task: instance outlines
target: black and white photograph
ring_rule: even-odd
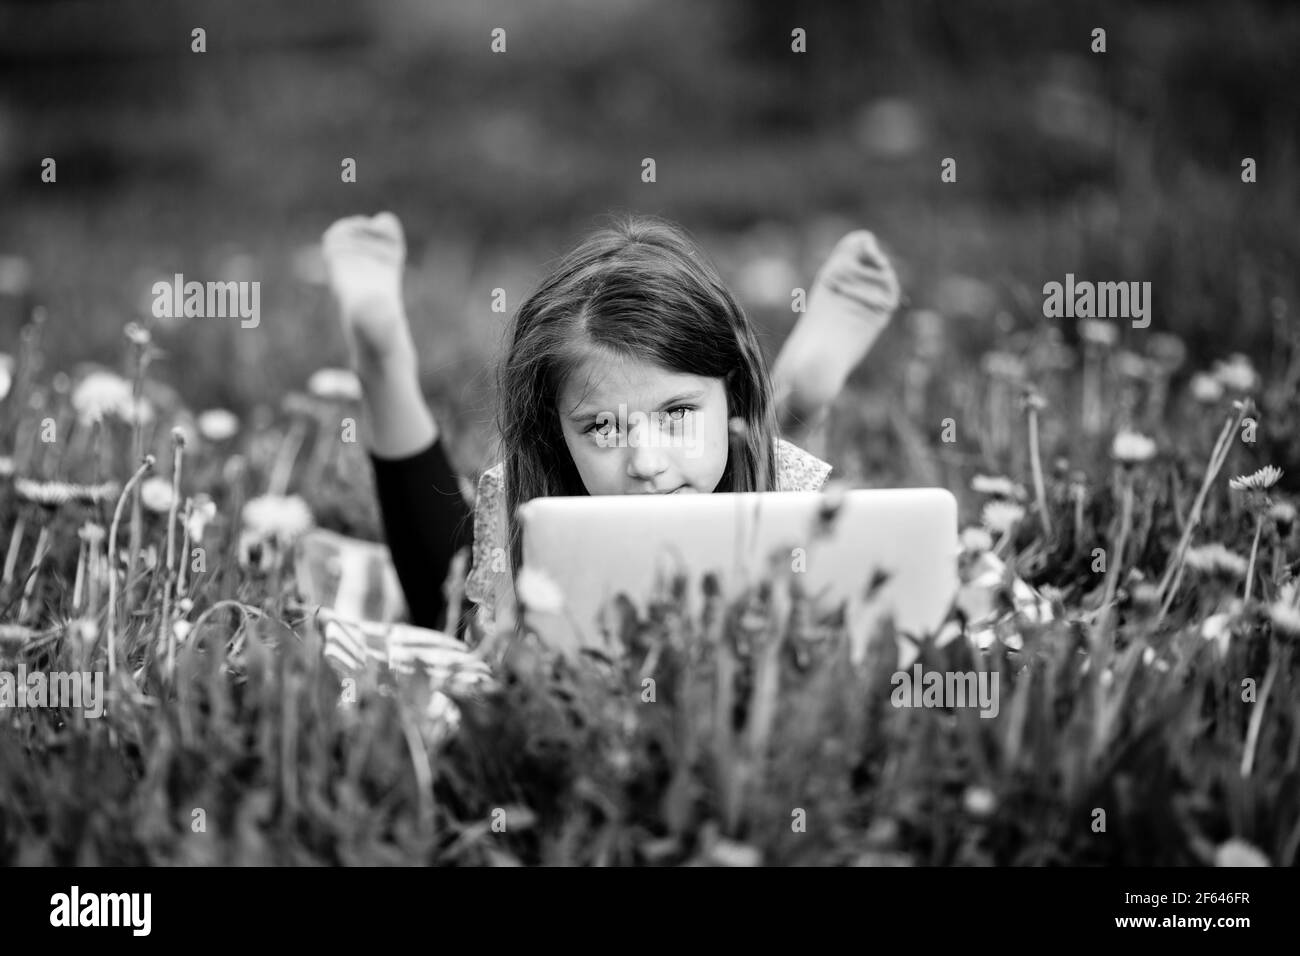
[[[223,894],[270,868],[541,867],[890,868],[873,906],[919,907],[913,888],[979,867],[984,893],[1032,868],[1033,911],[1115,937],[1159,927],[1232,939],[1269,924],[1267,902],[1237,867],[1294,868],[1300,851],[1300,6],[1288,0],[822,0],[802,3],[747,0],[0,0],[0,864],[16,882],[43,881],[23,925],[167,938],[159,893],[205,870]],[[1066,871],[1107,874],[1087,905],[1048,895]]]

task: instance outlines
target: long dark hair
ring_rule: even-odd
[[[498,419],[504,475],[511,569],[522,565],[521,531],[515,516],[519,505],[539,496],[587,495],[562,433],[557,399],[570,372],[593,350],[657,365],[674,372],[725,379],[729,417],[742,419],[745,427],[732,439],[728,462],[715,492],[775,491],[777,427],[770,376],[755,330],[701,248],[684,229],[657,216],[613,215],[611,224],[594,232],[564,257],[518,308],[506,333],[506,352],[498,373]]]

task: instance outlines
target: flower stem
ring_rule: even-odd
[[[1243,599],[1244,603],[1248,603],[1251,596],[1258,549],[1264,522],[1264,516],[1261,512],[1257,517],[1256,527],[1251,550],[1244,588],[1244,594]]]
[[[110,527],[108,546],[109,578],[109,602],[107,618],[108,665],[110,675],[115,674],[116,660],[117,600],[117,577],[118,573],[116,547],[118,530],[126,501],[132,496],[136,486],[147,472],[153,468],[155,461],[154,456],[148,455],[126,484],[118,500]]]
[[[1040,517],[1045,535],[1049,540],[1052,536],[1052,528],[1050,516],[1047,505],[1039,445],[1037,410],[1031,406],[1028,410],[1028,424],[1032,474]]]

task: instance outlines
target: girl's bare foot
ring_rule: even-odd
[[[330,285],[339,303],[342,324],[354,369],[361,380],[366,418],[366,445],[381,458],[403,458],[430,446],[438,435],[438,428],[420,389],[417,358],[402,299],[402,275],[406,250],[401,224],[393,214],[384,212],[373,217],[355,216],[337,220],[322,236],[322,250]]]
[[[787,337],[774,364],[772,373],[781,427],[784,433],[798,435],[815,427],[843,387],[853,368],[862,361],[899,304],[899,285],[895,273],[871,232],[858,230],[843,236],[819,271],[809,296],[808,308]]]
[[[322,250],[331,287],[339,303],[343,328],[354,367],[381,365],[411,347],[411,338],[402,299],[402,279],[406,250],[402,227],[396,216],[387,211],[371,217],[353,216],[338,220],[327,229],[322,238]]]

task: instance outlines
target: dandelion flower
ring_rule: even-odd
[[[995,497],[1022,500],[1028,495],[1024,487],[1003,476],[997,476],[975,475],[971,481],[971,489],[977,493],[990,495]]]
[[[247,501],[241,514],[246,531],[260,538],[274,538],[279,544],[286,544],[295,540],[313,526],[314,522],[311,512],[305,501],[299,496],[262,495]]]
[[[996,807],[997,803],[996,797],[989,788],[982,786],[970,786],[965,791],[963,798],[963,804],[966,811],[969,815],[979,818],[987,817],[992,814]]]
[[[1153,361],[1168,374],[1176,371],[1184,364],[1187,354],[1187,347],[1181,338],[1171,333],[1159,332],[1151,335],[1147,351]]]
[[[1220,381],[1211,374],[1202,372],[1197,372],[1190,381],[1190,391],[1195,400],[1204,404],[1214,404],[1221,400],[1224,394],[1224,387]]]
[[[1078,331],[1081,340],[1089,344],[1110,347],[1118,341],[1118,327],[1113,323],[1105,320],[1089,319],[1081,319],[1078,324]]]
[[[127,339],[137,346],[142,347],[148,346],[152,340],[151,333],[147,329],[135,322],[128,322],[124,328],[124,333]]]
[[[1124,429],[1117,433],[1114,439],[1112,447],[1112,456],[1123,464],[1130,465],[1144,462],[1150,460],[1156,454],[1156,444],[1152,439],[1134,431]]]
[[[1248,842],[1236,837],[1232,837],[1220,844],[1215,850],[1214,865],[1218,867],[1266,867],[1271,866],[1269,859],[1257,848]]]
[[[1269,510],[1268,516],[1275,524],[1279,535],[1284,538],[1289,536],[1297,516],[1297,511],[1294,505],[1286,501],[1276,502]]]
[[[549,613],[558,613],[564,608],[564,598],[559,586],[544,572],[537,569],[524,567],[519,572],[516,582],[516,595],[521,605],[527,609]]]
[[[982,512],[982,522],[988,529],[1003,535],[1009,534],[1023,518],[1025,513],[1023,508],[1015,503],[998,500],[994,500],[986,504]]]
[[[1042,411],[1048,407],[1048,403],[1039,390],[1031,385],[1026,387],[1022,390],[1021,401],[1022,407],[1027,410]]]
[[[1248,357],[1240,353],[1234,353],[1228,360],[1216,362],[1212,374],[1219,383],[1226,388],[1241,392],[1250,392],[1255,390],[1259,382],[1259,377]]]
[[[191,500],[191,506],[187,526],[188,532],[192,541],[201,542],[207,526],[215,517],[217,512],[216,506],[210,496],[204,493],[200,493]]]
[[[1185,556],[1187,566],[1200,573],[1209,575],[1216,574],[1230,578],[1242,578],[1247,574],[1248,562],[1244,557],[1228,549],[1218,542],[1199,547],[1189,548]]]
[[[1293,638],[1300,637],[1300,611],[1289,601],[1281,599],[1275,601],[1269,606],[1268,613],[1275,630]]]
[[[15,490],[20,497],[28,501],[47,507],[58,507],[75,501],[90,504],[108,500],[116,494],[117,487],[116,483],[108,482],[97,485],[82,485],[59,481],[37,481],[30,479],[20,478],[15,481]]]
[[[87,521],[78,531],[78,535],[79,539],[93,547],[97,545],[106,538],[106,531],[102,525]]]
[[[221,442],[234,436],[239,431],[240,421],[235,414],[225,409],[215,408],[201,412],[197,418],[197,424],[199,432],[205,439],[211,442]]]
[[[972,526],[962,530],[960,538],[961,546],[964,551],[976,554],[980,554],[991,550],[993,546],[993,540],[988,531],[981,527]]]
[[[1273,465],[1268,465],[1251,474],[1230,479],[1229,484],[1230,489],[1236,491],[1260,491],[1267,490],[1273,487],[1283,474],[1282,470]]]
[[[987,353],[983,356],[982,365],[985,372],[992,377],[1013,382],[1021,382],[1026,376],[1026,370],[1024,360],[1009,352],[995,350]]]
[[[156,513],[165,513],[169,511],[174,499],[171,481],[165,478],[155,476],[144,480],[140,486],[141,501],[145,507]]]
[[[325,368],[314,372],[308,381],[307,390],[316,397],[329,400],[350,401],[359,401],[362,396],[361,384],[357,375],[349,369]]]
[[[1114,354],[1112,361],[1115,371],[1121,376],[1142,381],[1147,380],[1150,376],[1151,369],[1148,361],[1136,353],[1129,350],[1121,350]]]

